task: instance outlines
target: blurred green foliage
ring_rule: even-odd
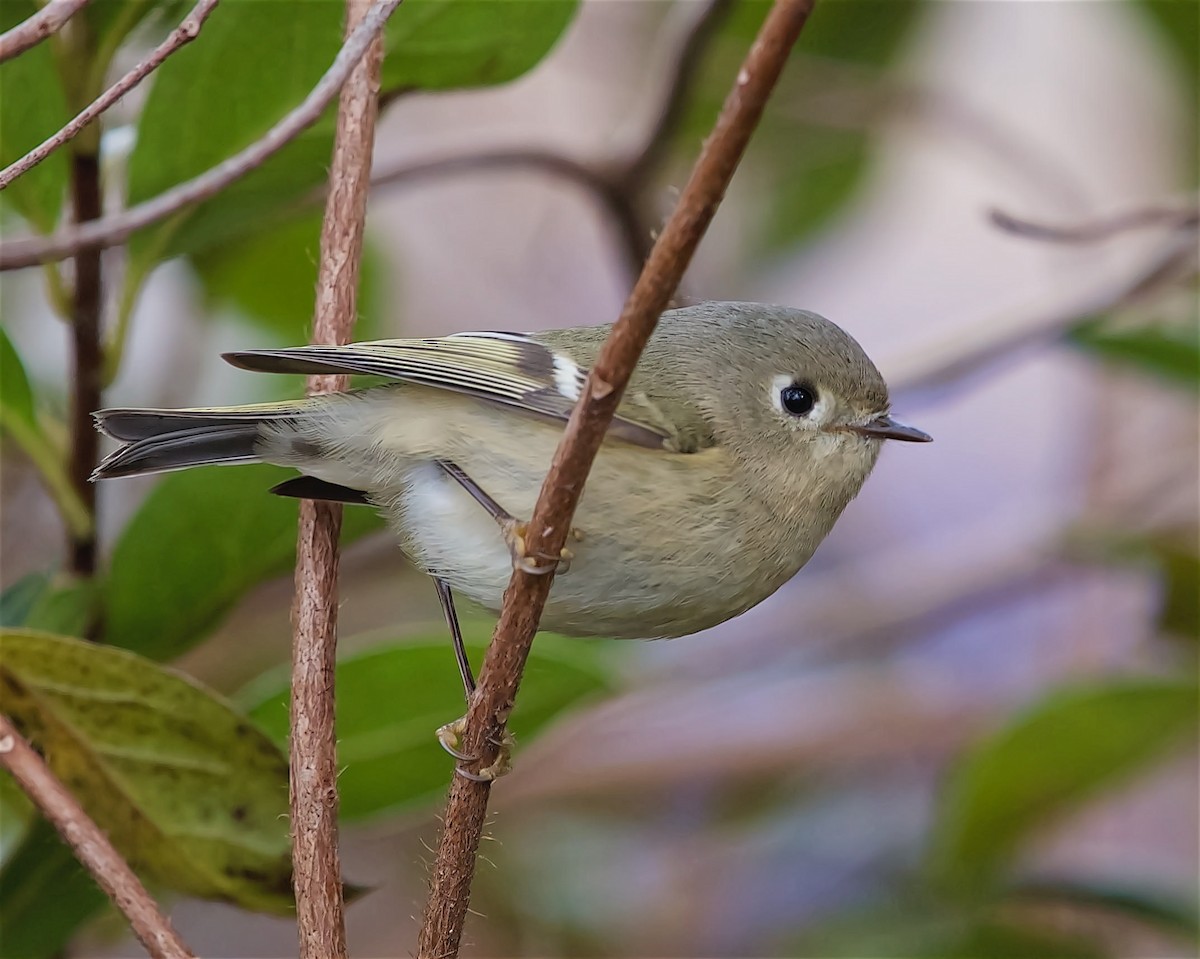
[[[433,801],[445,791],[448,758],[437,746],[433,731],[455,718],[462,705],[462,688],[443,629],[434,633],[376,645],[363,652],[340,657],[336,672],[338,756],[344,768],[338,780],[341,814],[347,821],[396,813]],[[610,688],[612,676],[595,644],[542,633],[531,651],[511,729],[519,739],[530,737],[562,711]],[[283,744],[288,735],[288,675],[282,669],[277,675],[267,674],[237,696],[254,720]],[[492,628],[491,622],[463,619],[463,632],[474,662],[481,662]]]

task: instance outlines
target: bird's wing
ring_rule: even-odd
[[[566,421],[581,391],[588,371],[564,349],[554,349],[525,334],[483,332],[457,334],[441,338],[381,340],[338,346],[314,346],[226,353],[223,358],[237,367],[258,372],[314,374],[340,373],[377,376],[454,391],[544,417]],[[646,395],[637,392],[624,398],[609,429],[610,435],[648,448],[678,448],[672,424]]]

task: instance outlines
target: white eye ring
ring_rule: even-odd
[[[772,404],[776,410],[793,422],[804,425],[821,423],[828,413],[829,405],[825,392],[812,385],[801,377],[791,374],[780,374],[773,377],[770,384],[770,395]],[[812,399],[812,404],[807,410],[800,412],[789,409],[784,405],[784,393],[794,389],[799,389],[808,392]]]

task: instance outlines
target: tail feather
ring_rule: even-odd
[[[203,465],[253,462],[258,460],[259,425],[265,421],[287,419],[299,412],[298,403],[264,404],[257,407],[194,410],[114,409],[98,411],[94,416],[97,428],[125,444],[106,457],[92,474],[92,480],[156,473]]]

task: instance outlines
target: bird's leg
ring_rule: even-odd
[[[564,548],[558,557],[541,554],[530,554],[526,547],[527,523],[518,520],[498,503],[455,463],[447,460],[436,460],[437,465],[471,495],[498,524],[511,553],[515,567],[534,575],[544,575],[551,572],[567,572],[574,554]],[[583,534],[573,527],[569,533],[576,541],[583,540]]]
[[[435,575],[433,577],[437,593],[446,622],[450,631],[457,663],[464,688],[464,695],[468,703],[475,688],[475,682],[467,654],[449,583]]]
[[[465,647],[449,583],[434,575],[435,586],[452,639],[467,702],[475,690],[475,682]],[[465,769],[460,764],[455,771],[466,778],[476,781],[490,781],[508,772],[511,767],[511,748],[515,744],[511,734],[506,731],[501,741],[495,744],[498,750],[496,761],[476,773]],[[452,722],[444,725],[435,732],[442,748],[461,763],[471,763],[479,758],[466,754],[458,748],[465,732],[466,715]]]

